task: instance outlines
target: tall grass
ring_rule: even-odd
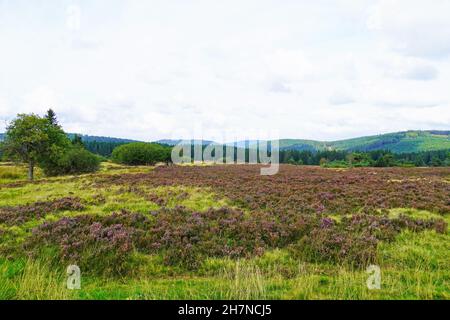
[[[16,297],[22,300],[65,300],[70,298],[69,290],[66,287],[66,278],[63,272],[59,272],[54,270],[50,270],[47,264],[37,261],[29,260],[26,264],[23,273],[18,280],[17,286]]]
[[[21,179],[25,179],[26,177],[26,173],[25,173],[23,168],[14,166],[0,166],[0,179],[11,180]]]
[[[230,285],[225,287],[224,294],[226,299],[237,300],[251,300],[264,299],[266,296],[266,288],[261,270],[256,266],[252,264],[248,264],[237,260],[233,273],[226,269],[224,270],[223,277],[229,281]]]
[[[15,261],[17,262],[3,261],[0,265],[0,299],[29,300],[66,300],[71,298],[71,292],[66,287],[66,277],[63,271],[57,270],[52,270],[45,261],[36,261],[31,259],[26,261]]]

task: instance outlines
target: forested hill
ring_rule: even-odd
[[[314,151],[334,150],[341,151],[365,151],[388,150],[395,153],[409,153],[450,149],[450,131],[438,131],[410,131],[355,138],[330,142],[325,142],[306,140],[301,140],[285,139],[280,141],[280,149],[285,150]]]
[[[78,134],[81,138],[87,150],[100,155],[107,157],[111,155],[113,150],[118,146],[129,143],[133,142],[137,142],[136,140],[117,138],[99,136],[95,136],[83,135]],[[71,133],[67,134],[72,141],[76,134]]]
[[[284,139],[280,140],[280,150],[309,151],[313,152],[320,151],[360,151],[365,152],[381,150],[387,150],[396,153],[411,153],[427,151],[445,150],[450,149],[450,131],[412,131],[392,133],[373,136],[361,137],[350,139],[334,141],[321,141],[298,139]],[[257,141],[241,141],[237,143],[238,147],[248,145],[251,147],[257,145]],[[164,143],[170,145],[175,145],[181,140],[161,140],[157,143]],[[209,141],[203,141],[204,146],[215,142]],[[194,144],[200,144],[196,140]]]

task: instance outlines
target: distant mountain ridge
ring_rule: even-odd
[[[156,141],[155,142],[155,143],[169,145],[169,146],[173,146],[177,145],[182,142],[187,140],[177,139],[164,139]],[[215,143],[214,141],[206,140],[188,140],[190,141],[195,145],[197,145],[201,144],[206,146]]]
[[[398,132],[334,141],[320,141],[300,139],[280,139],[279,144],[281,150],[316,151],[330,150],[345,151],[364,151],[387,150],[397,153],[409,153],[450,149],[450,130],[413,130],[411,131]],[[84,142],[126,143],[137,142],[137,140],[97,136],[81,135]],[[240,147],[248,146],[252,147],[257,145],[257,140],[241,141],[235,143],[230,143],[226,145],[236,145]],[[166,139],[155,142],[170,145],[177,145],[181,140],[170,140]],[[213,141],[193,140],[194,144],[198,144],[207,145],[217,143]],[[0,133],[0,141],[4,139],[4,134]],[[67,135],[72,139],[75,134],[72,133]]]
[[[384,134],[373,136],[362,137],[336,141],[328,142],[301,140],[280,140],[280,149],[287,150],[314,150],[318,151],[327,150],[352,151],[364,151],[387,150],[396,153],[409,153],[425,151],[430,151],[450,149],[450,131],[443,131],[432,130],[428,131],[408,131]]]
[[[283,139],[279,140],[279,146],[280,150],[286,150],[309,151],[313,152],[318,151],[332,150],[341,151],[364,151],[387,150],[396,153],[409,153],[450,149],[450,130],[446,131],[434,130],[413,130],[401,132],[391,133],[341,140],[333,141],[322,141],[299,139]],[[257,145],[258,140],[240,141],[236,143],[227,143],[227,145],[236,145],[240,147],[248,146],[253,147]],[[164,143],[170,145],[177,145],[181,140],[160,140],[156,143]],[[213,144],[213,141],[206,141],[194,140],[194,144],[202,143],[205,145]]]

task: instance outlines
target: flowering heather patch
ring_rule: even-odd
[[[342,171],[312,167],[281,165],[279,174],[272,176],[260,176],[260,167],[245,165],[202,166],[186,166],[159,167],[150,173],[117,175],[97,178],[96,182],[98,186],[114,184],[133,186],[141,184],[148,186],[173,186],[180,185],[211,188],[214,192],[231,200],[241,207],[254,211],[264,211],[279,216],[290,212],[310,214],[352,214],[360,212],[373,213],[381,209],[402,208],[412,208],[441,213],[450,213],[450,183],[444,180],[450,175],[450,170],[446,168],[357,168]]]
[[[402,230],[407,229],[416,232],[427,230],[435,230],[440,233],[445,233],[447,229],[447,225],[444,220],[426,220],[413,219],[403,215],[395,219],[390,219],[385,216],[376,216],[364,214],[348,217],[344,217],[340,223],[336,223],[331,218],[323,218],[318,225],[314,226],[309,234],[305,234],[299,242],[289,247],[295,255],[300,255],[308,259],[315,261],[324,261],[336,263],[347,263],[356,266],[362,266],[376,262],[377,245],[381,241],[389,242],[394,240],[395,238]]]
[[[63,182],[59,179],[41,186],[32,184],[16,188],[0,186],[0,256],[7,265],[27,260],[32,267],[25,278],[20,271],[14,279],[7,276],[10,286],[19,288],[24,279],[36,279],[21,290],[28,293],[30,287],[37,287],[50,275],[40,272],[40,265],[65,278],[67,265],[76,264],[82,269],[82,290],[74,292],[76,297],[133,298],[249,298],[246,292],[254,292],[253,282],[266,292],[261,298],[295,298],[369,299],[382,298],[446,298],[449,291],[445,281],[448,271],[448,235],[447,226],[450,203],[450,170],[446,168],[411,169],[401,168],[384,169],[372,168],[338,170],[282,165],[278,176],[260,176],[260,166],[228,166],[210,166],[160,167],[151,171],[145,168],[78,177]],[[365,289],[367,275],[364,271],[367,264],[380,265],[383,273],[382,291],[370,292]],[[32,203],[38,199],[57,199],[64,196],[73,197],[50,201]],[[240,287],[245,295],[227,295]],[[64,282],[59,278],[55,278],[58,287]]]
[[[293,252],[314,260],[323,260],[333,262],[348,262],[360,266],[375,260],[376,248],[380,240],[391,241],[402,229],[407,228],[416,231],[428,229],[441,229],[440,222],[415,220],[403,216],[392,220],[382,216],[359,215],[344,219],[338,224],[331,219],[314,216],[287,214],[282,219],[266,213],[258,212],[248,215],[239,210],[224,208],[200,213],[180,207],[173,209],[162,209],[152,213],[152,217],[124,211],[108,216],[85,215],[72,218],[64,218],[56,222],[46,223],[35,229],[25,247],[31,251],[47,246],[58,246],[61,261],[78,264],[86,270],[97,270],[94,272],[105,272],[122,273],[126,271],[127,261],[133,251],[149,254],[162,254],[168,265],[182,265],[190,269],[195,269],[208,257],[249,257],[262,255],[266,249],[290,247]]]
[[[84,206],[79,198],[69,197],[65,197],[57,200],[42,202],[38,202],[22,206],[12,207],[6,207],[0,208],[0,224],[5,224],[9,226],[19,225],[31,220],[43,218],[50,213],[62,211],[80,211],[84,209]]]
[[[445,180],[450,173],[447,168],[412,169],[398,168],[367,168],[336,171],[328,169],[282,165],[279,174],[274,176],[260,176],[260,166],[229,165],[204,167],[186,166],[160,167],[149,173],[98,177],[95,182],[99,187],[117,184],[136,189],[139,185],[152,187],[181,185],[211,189],[220,196],[228,198],[239,207],[245,209],[246,214],[233,210],[209,211],[205,214],[194,214],[181,208],[160,211],[155,214],[156,223],[151,229],[147,252],[164,251],[167,262],[171,264],[181,261],[192,266],[203,256],[220,256],[239,257],[259,254],[269,248],[282,248],[288,246],[295,251],[314,260],[324,260],[337,263],[349,262],[355,265],[363,265],[376,260],[376,249],[379,241],[392,241],[401,230],[408,229],[416,232],[428,229],[443,233],[448,228],[444,220],[417,220],[403,215],[393,220],[387,217],[388,209],[404,207],[422,209],[445,214],[450,212],[450,184]],[[165,200],[151,194],[146,197],[165,207]],[[339,224],[326,216],[331,214],[343,216]]]
[[[264,214],[257,214],[246,217],[242,211],[225,208],[215,210],[211,209],[203,213],[193,212],[181,207],[173,209],[163,209],[155,213],[155,222],[148,234],[148,245],[146,249],[150,252],[163,252],[167,263],[172,264],[181,263],[189,267],[196,267],[206,257],[246,257],[263,254],[266,248],[278,246],[283,237],[283,231],[280,224],[276,222],[274,218]]]
[[[114,224],[108,225],[101,222],[101,218],[91,215],[85,215],[74,218],[63,218],[55,222],[46,223],[34,229],[31,236],[27,241],[24,248],[33,256],[40,252],[47,247],[56,247],[59,254],[58,260],[66,264],[76,264],[92,273],[111,273],[115,274],[124,272],[126,263],[129,256],[132,251],[132,235],[133,229],[120,224]]]
[[[63,218],[56,222],[45,223],[34,230],[25,247],[30,252],[45,246],[57,246],[60,254],[60,260],[69,263],[74,263],[85,266],[86,270],[99,269],[97,264],[99,259],[108,266],[116,265],[118,269],[108,271],[121,272],[126,261],[133,249],[146,253],[164,253],[167,264],[182,264],[187,267],[196,267],[205,257],[220,257],[224,256],[235,257],[261,255],[267,247],[274,247],[279,244],[281,239],[289,235],[289,230],[281,230],[281,224],[275,222],[271,217],[258,215],[246,218],[243,212],[227,208],[212,210],[203,213],[193,212],[181,207],[173,209],[163,209],[153,213],[153,219],[143,215],[123,211],[106,217],[87,215],[70,218]]]

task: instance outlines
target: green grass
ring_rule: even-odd
[[[22,181],[27,180],[28,168],[24,166],[18,166],[11,163],[0,162],[0,187],[2,184],[6,184],[18,181]],[[41,178],[43,176],[41,171],[39,168],[35,168],[35,175],[37,179]]]
[[[65,285],[66,279],[62,271],[52,269],[46,262],[31,260],[17,260],[12,262],[2,259],[0,262],[0,300],[10,299],[21,300],[63,300],[70,299],[72,295],[72,291],[68,290]]]
[[[382,275],[382,290],[368,290],[366,284],[368,274],[363,270],[354,270],[331,265],[305,263],[291,258],[285,250],[268,251],[263,257],[248,260],[212,259],[207,260],[197,274],[163,266],[159,258],[144,259],[148,266],[142,265],[132,277],[122,278],[82,278],[82,289],[78,291],[71,291],[64,288],[64,271],[55,271],[41,262],[9,262],[0,264],[1,273],[0,284],[0,297],[7,299],[68,299],[185,299],[450,299],[449,241],[447,235],[439,235],[434,232],[426,232],[422,235],[404,231],[395,243],[380,246],[380,264]]]

